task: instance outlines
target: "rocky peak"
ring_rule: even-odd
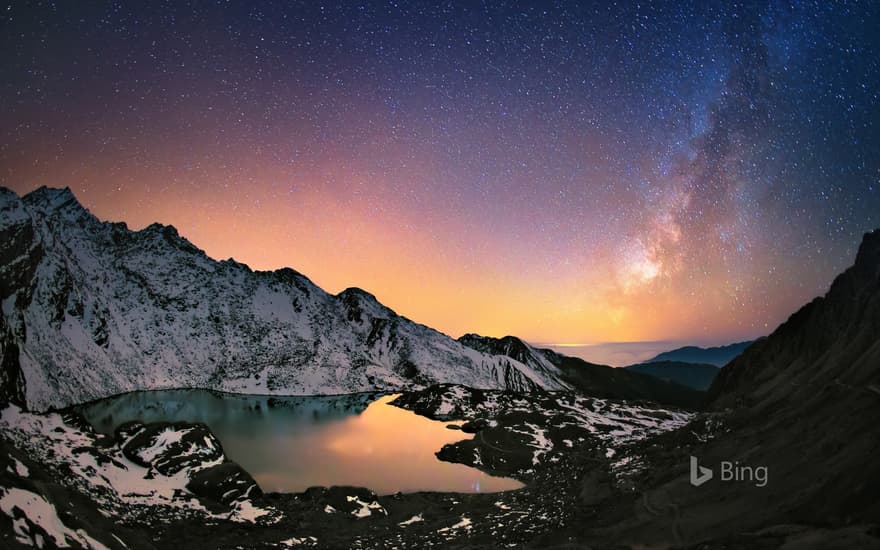
[[[306,294],[307,296],[319,290],[313,282],[307,277],[301,273],[289,267],[284,267],[268,273],[284,284],[293,286]]]
[[[870,272],[880,269],[880,228],[864,235],[856,257],[855,266],[859,268],[865,269]]]
[[[470,333],[459,338],[458,341],[467,347],[495,355],[502,355],[510,357],[522,362],[525,362],[534,357],[534,352],[533,348],[520,339],[510,335],[499,338],[484,336],[478,334]]]
[[[364,301],[372,303],[379,303],[376,296],[358,287],[349,287],[342,291],[337,295],[340,299],[347,300],[355,300]]]
[[[14,192],[4,187],[0,187],[0,231],[4,231],[12,227],[26,223],[30,224],[30,218],[22,202]]]
[[[155,239],[155,241],[164,245],[169,245],[174,249],[180,250],[188,253],[206,257],[206,255],[203,251],[181,235],[175,226],[158,223],[153,223],[136,233],[142,236]]]
[[[77,210],[84,211],[85,209],[78,201],[69,187],[59,188],[53,188],[42,186],[37,189],[23,196],[22,199],[28,206],[38,209],[48,214],[54,211],[69,210]]]
[[[345,305],[349,312],[349,319],[355,321],[362,322],[364,314],[373,318],[389,318],[396,315],[393,311],[380,303],[374,295],[362,289],[355,287],[349,287],[335,296]]]

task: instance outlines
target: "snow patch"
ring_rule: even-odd
[[[299,538],[295,537],[280,541],[278,544],[284,547],[289,547],[305,545],[310,546],[316,546],[318,539],[313,536],[308,536]]]
[[[409,519],[398,523],[398,525],[403,526],[411,525],[411,524],[424,521],[421,513],[413,516]]]
[[[368,503],[361,500],[356,496],[347,496],[346,498],[348,502],[353,502],[361,507],[352,511],[351,514],[358,518],[362,518],[371,516],[373,511],[381,512],[387,516],[387,511],[375,500]]]
[[[553,449],[553,442],[547,436],[547,430],[527,422],[523,424],[531,431],[516,430],[511,428],[510,431],[530,436],[533,441],[528,445],[535,448],[532,459],[532,465],[539,465],[541,457]]]
[[[437,530],[438,533],[442,533],[449,532],[454,530],[463,529],[469,531],[473,528],[472,521],[465,516],[461,516],[461,520],[455,524],[449,527],[441,528]]]
[[[13,464],[7,467],[7,472],[12,473],[24,478],[29,477],[29,470],[24,464],[14,457],[12,457]]]
[[[41,496],[35,493],[18,488],[0,488],[0,510],[8,516],[13,519],[13,528],[17,541],[22,544],[31,545],[41,548],[45,544],[40,533],[31,533],[30,523],[43,529],[58,548],[71,548],[71,542],[82,547],[97,550],[103,550],[107,547],[86,534],[82,529],[74,530],[66,526],[59,517],[54,506]]]

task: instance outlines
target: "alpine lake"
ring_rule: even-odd
[[[491,476],[472,467],[439,460],[435,455],[444,445],[474,437],[457,429],[460,423],[435,421],[389,404],[398,396],[375,393],[300,397],[229,394],[206,390],[180,389],[128,393],[74,407],[99,432],[110,434],[125,422],[197,422],[206,424],[219,439],[228,458],[238,463],[250,473],[264,491],[294,493],[316,486],[355,486],[368,488],[379,494],[410,493],[423,491],[472,493],[505,491],[522,487],[522,483],[513,479]]]

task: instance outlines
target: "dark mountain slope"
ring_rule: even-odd
[[[606,509],[590,537],[644,544],[675,544],[686,547],[710,540],[709,548],[776,548],[788,542],[794,548],[880,548],[880,452],[880,230],[865,235],[854,265],[835,279],[827,294],[801,308],[767,338],[755,344],[722,369],[709,391],[711,412],[687,427],[629,450],[629,461],[645,465],[631,476],[631,498],[597,504]],[[754,481],[722,479],[720,466],[725,461],[743,466],[768,468],[767,482],[763,487]],[[714,472],[714,478],[698,488],[690,485],[688,474],[691,455]],[[631,516],[615,515],[612,509],[630,506]],[[585,494],[600,490],[596,486],[584,486]]]
[[[866,235],[859,249],[854,265],[836,278],[827,294],[810,302],[794,314],[767,339],[758,342],[720,372],[710,392],[715,407],[747,406],[757,413],[779,404],[795,405],[801,408],[810,403],[826,401],[815,392],[833,385],[849,388],[858,393],[874,392],[880,382],[880,230]]]
[[[700,391],[706,391],[710,386],[720,370],[717,366],[710,364],[704,364],[675,361],[658,361],[649,363],[642,363],[624,367],[627,371],[640,373],[678,384]]]

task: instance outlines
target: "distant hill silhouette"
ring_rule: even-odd
[[[695,346],[687,346],[661,353],[654,357],[643,362],[644,363],[651,363],[667,361],[686,363],[708,364],[720,367],[725,365],[744,352],[747,348],[758,340],[751,340],[722,346],[706,348]]]

